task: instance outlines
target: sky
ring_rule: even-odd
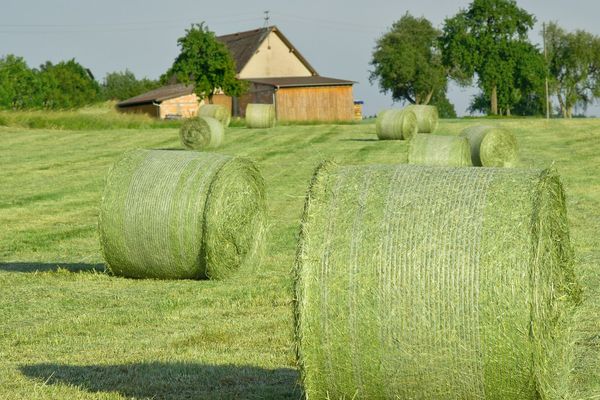
[[[388,31],[392,24],[407,12],[417,17],[424,16],[440,29],[445,19],[453,16],[462,8],[466,8],[472,0],[411,0],[345,0],[261,1],[233,0],[209,1],[187,0],[105,0],[101,1],[83,0],[0,0],[2,7],[0,15],[0,55],[13,54],[23,57],[31,67],[36,67],[48,60],[56,62],[73,58],[92,71],[99,81],[109,72],[130,70],[138,77],[157,78],[170,66],[178,53],[177,40],[191,24],[205,21],[209,29],[220,35],[258,28],[264,25],[264,11],[269,10],[269,25],[276,25],[321,75],[356,81],[354,88],[354,99],[364,101],[364,115],[372,115],[385,108],[396,106],[389,95],[381,94],[377,82],[369,83],[370,60],[376,40]],[[600,36],[600,26],[597,22],[600,6],[598,0],[517,0],[518,5],[536,16],[537,24],[530,34],[531,41],[541,45],[542,22],[554,21],[567,30],[582,29]],[[451,83],[448,95],[458,114],[465,115],[472,96],[478,92],[476,88],[463,88]],[[600,115],[600,104],[588,108],[587,115]]]

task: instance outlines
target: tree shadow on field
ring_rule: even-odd
[[[380,141],[379,139],[367,138],[357,138],[355,139],[340,139],[340,141],[347,141],[364,142],[376,142]]]
[[[90,392],[117,392],[126,398],[141,399],[147,398],[176,400],[193,399],[300,399],[301,389],[297,384],[298,374],[296,370],[289,368],[283,368],[271,370],[250,366],[220,365],[212,365],[193,363],[175,363],[153,362],[116,365],[95,365],[83,366],[52,364],[40,364],[23,366],[19,369],[25,376],[53,385],[61,384],[73,385]]]
[[[55,272],[60,269],[64,269],[73,272],[89,272],[93,271],[100,272],[106,272],[106,268],[104,264],[73,263],[62,263],[60,262],[54,263],[22,262],[10,262],[6,263],[0,263],[0,271],[29,273],[40,272]]]

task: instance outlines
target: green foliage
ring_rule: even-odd
[[[395,22],[390,30],[378,39],[370,64],[375,68],[370,74],[370,82],[378,80],[380,88],[383,93],[390,93],[395,101],[408,101],[413,104],[428,104],[433,96],[441,96],[445,95],[447,83],[446,71],[441,62],[441,56],[437,47],[437,40],[440,33],[425,17],[416,18],[407,13],[401,19]]]
[[[596,98],[600,96],[600,37],[584,31],[567,32],[555,23],[550,23],[546,31],[548,55],[548,65],[553,93],[557,96],[561,112],[564,117],[572,118],[574,107],[579,106],[584,109]]]
[[[527,33],[533,26],[535,20],[534,16],[519,8],[514,0],[474,0],[466,10],[462,10],[455,16],[446,20],[440,40],[443,62],[449,69],[452,77],[463,85],[470,84],[476,75],[478,79],[478,85],[486,97],[490,98],[490,112],[496,115],[500,109],[509,114],[511,108],[530,92],[532,86],[536,86],[539,79],[532,72],[539,64],[539,51],[527,41]],[[526,68],[520,67],[525,62]]]
[[[122,71],[107,73],[101,87],[103,100],[123,100],[131,98],[157,88],[160,86],[160,82],[145,78],[138,80],[133,73],[127,69],[121,72]]]
[[[23,58],[12,55],[8,55],[0,59],[0,108],[15,110],[19,110],[39,108],[52,109],[63,109],[76,108],[93,103],[98,100],[99,86],[89,71],[82,66],[73,59],[65,62],[60,62],[54,65],[49,61],[42,65],[39,70],[29,68]]]
[[[457,116],[456,111],[454,106],[447,97],[446,93],[441,91],[437,91],[439,92],[435,92],[429,104],[437,107],[438,111],[439,118],[456,118]]]
[[[54,64],[48,61],[40,67],[40,81],[42,84],[41,91],[43,99],[42,106],[49,109],[63,109],[78,108],[96,102],[99,96],[100,88],[89,71],[73,59],[68,61],[64,61]]]
[[[162,77],[163,83],[175,76],[178,81],[187,84],[194,84],[195,92],[200,98],[207,98],[212,104],[212,97],[217,90],[221,90],[228,96],[238,96],[244,93],[246,86],[245,82],[237,79],[235,64],[227,47],[216,39],[215,34],[208,29],[203,23],[199,24],[192,24],[191,28],[186,30],[186,34],[178,39],[178,44],[180,48],[180,53],[175,60],[172,66]]]
[[[39,77],[36,71],[29,68],[23,58],[8,54],[7,56],[0,58],[0,108],[18,110],[40,106],[40,97],[38,89],[40,85]]]

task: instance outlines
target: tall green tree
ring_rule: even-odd
[[[30,69],[24,59],[11,54],[0,58],[0,108],[17,110],[38,107],[42,105],[39,88],[40,87],[38,74],[36,70]]]
[[[40,67],[40,77],[43,87],[44,107],[52,109],[63,109],[76,108],[96,102],[99,98],[100,87],[89,71],[76,61],[72,59],[54,64],[49,61],[44,64]]]
[[[370,64],[375,68],[370,73],[370,82],[378,81],[382,93],[391,93],[393,99],[397,101],[407,101],[413,104],[429,104],[433,97],[445,98],[447,86],[447,73],[441,61],[441,55],[437,47],[440,32],[424,17],[416,18],[407,13],[402,18],[394,23],[391,29],[377,40]]]
[[[552,91],[558,99],[561,114],[566,118],[572,118],[574,107],[579,106],[585,109],[595,98],[600,97],[600,37],[584,31],[567,32],[555,23],[550,23],[546,30],[546,40],[548,55],[548,67]]]
[[[477,75],[479,86],[485,96],[489,98],[491,114],[498,114],[499,106],[508,111],[514,102],[517,67],[523,57],[536,57],[535,47],[528,46],[527,34],[535,22],[534,16],[519,8],[514,0],[474,0],[467,9],[461,11],[453,17],[446,20],[440,40],[444,65],[448,67],[453,78],[463,85],[472,84],[473,78]]]
[[[507,63],[507,68],[501,80],[497,81],[498,93],[498,113],[506,115],[543,115],[545,111],[544,80],[546,73],[546,64],[540,51],[530,43],[520,42],[513,45],[510,50],[512,63]],[[479,95],[475,96],[469,108],[469,112],[480,112],[491,115],[491,105],[489,99],[489,94],[482,91]]]
[[[210,104],[217,90],[222,90],[226,95],[237,96],[243,94],[246,89],[246,84],[236,78],[236,67],[228,48],[222,43],[217,40],[215,35],[203,22],[199,24],[192,24],[191,28],[187,30],[185,35],[177,40],[180,51],[172,66],[163,77],[163,81],[175,76],[179,82],[194,85],[195,93],[201,98],[207,98]]]

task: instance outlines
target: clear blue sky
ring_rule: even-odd
[[[444,20],[469,4],[470,0],[442,0],[399,1],[370,0],[366,1],[344,0],[317,1],[307,0],[297,2],[232,0],[212,1],[184,0],[106,0],[100,1],[82,0],[12,1],[4,0],[0,17],[0,55],[11,53],[24,57],[30,66],[36,67],[48,59],[54,62],[74,58],[92,71],[100,81],[107,72],[129,69],[139,77],[156,78],[168,68],[178,52],[176,41],[191,23],[205,21],[218,35],[256,28],[263,25],[263,10],[270,10],[272,24],[277,25],[321,75],[358,81],[354,89],[354,98],[365,101],[365,112],[370,115],[393,104],[391,98],[380,93],[378,87],[369,83],[369,63],[375,40],[389,29],[392,23],[408,11],[415,16],[424,16],[439,28]],[[530,37],[536,43],[541,42],[541,22],[556,21],[568,30],[581,29],[600,35],[600,26],[597,21],[600,10],[600,3],[592,0],[519,0],[517,4],[537,17],[538,23]],[[451,86],[449,96],[460,116],[465,114],[470,98],[477,90]],[[593,106],[587,114],[600,115],[600,107]]]

